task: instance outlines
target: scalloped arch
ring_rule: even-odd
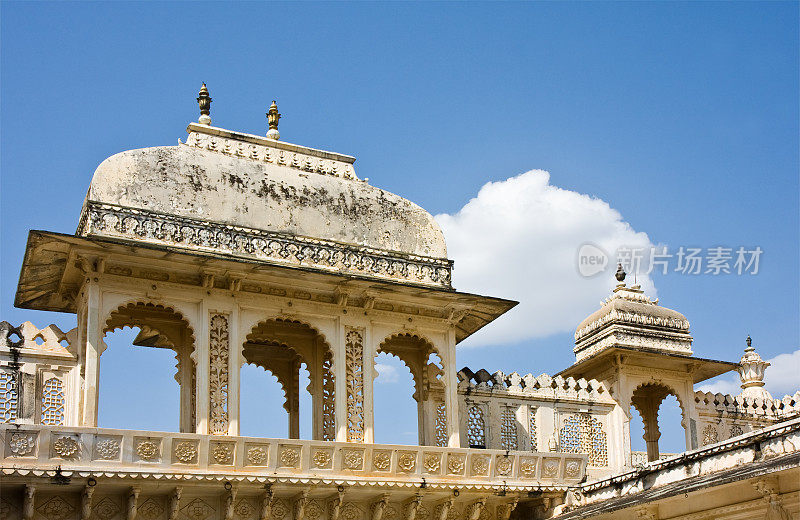
[[[644,414],[637,406],[633,398],[637,391],[645,387],[659,387],[667,390],[667,393],[658,404],[658,408],[656,412],[661,409],[661,405],[666,397],[670,395],[674,396],[678,402],[681,412],[681,426],[686,430],[687,426],[686,422],[687,416],[687,410],[677,391],[671,385],[660,382],[643,382],[636,386],[630,394],[630,406],[634,407],[639,414],[645,424],[645,429],[648,426],[644,420]],[[630,410],[626,411],[630,419]]]
[[[169,344],[173,350],[177,350],[176,345],[175,338],[170,338],[157,327],[149,323],[147,319],[138,318],[134,316],[122,314],[123,311],[148,310],[161,310],[173,314],[183,325],[189,333],[190,344],[189,347],[193,352],[196,342],[196,338],[194,330],[190,322],[181,311],[177,310],[174,306],[168,304],[154,303],[150,301],[141,299],[137,299],[122,304],[111,311],[105,321],[103,331],[103,337],[109,333],[117,330],[121,330],[127,327],[137,327],[143,330],[151,330],[157,332],[162,339]]]
[[[387,336],[380,342],[373,358],[373,371],[375,363],[378,354],[383,353],[396,357],[401,360],[411,373],[414,383],[414,392],[412,396],[418,403],[420,400],[421,391],[423,381],[426,377],[426,368],[428,365],[427,361],[431,354],[435,354],[439,359],[438,369],[444,371],[444,361],[441,354],[430,339],[424,335],[416,332],[396,332]],[[426,345],[428,349],[424,352],[422,365],[419,374],[415,373],[412,362],[400,353],[384,347],[394,339],[399,339],[401,338],[412,338],[418,340]]]

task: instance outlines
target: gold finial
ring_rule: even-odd
[[[278,110],[275,100],[273,100],[271,105],[267,113],[267,117],[269,126],[269,129],[266,135],[269,138],[276,140],[280,139],[280,134],[278,131],[278,125],[281,115]]]
[[[199,106],[201,115],[198,121],[200,124],[211,125],[210,110],[212,99],[209,94],[209,92],[205,83],[203,83],[198,95],[197,101]]]

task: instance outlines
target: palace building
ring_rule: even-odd
[[[15,299],[16,307],[76,314],[76,328],[65,332],[54,326],[0,323],[0,520],[305,520],[770,519],[800,519],[800,394],[774,399],[764,388],[765,363],[749,340],[740,361],[721,361],[695,357],[687,318],[651,299],[619,269],[616,287],[597,311],[575,328],[575,363],[553,376],[457,368],[456,345],[514,307],[515,301],[460,292],[453,288],[444,235],[432,216],[414,203],[369,184],[355,173],[353,157],[280,141],[278,106],[270,106],[266,137],[211,126],[209,92],[203,84],[198,99],[201,115],[178,145],[124,151],[103,161],[93,175],[74,235],[30,230]],[[180,394],[179,432],[98,428],[98,390],[105,334],[124,327],[137,328],[134,346],[174,350]],[[374,443],[374,359],[379,352],[395,355],[411,370],[418,413],[418,443],[410,446]],[[289,435],[284,439],[240,436],[241,367],[253,364],[276,376],[285,396]],[[679,401],[686,451],[676,454],[660,453],[659,407],[671,394]],[[734,370],[743,382],[739,396],[696,392],[699,383]],[[312,407],[312,438],[300,439],[300,367],[308,369]],[[643,419],[647,452],[632,452],[630,425],[634,408]]]

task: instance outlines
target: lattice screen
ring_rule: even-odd
[[[703,445],[707,445],[712,444],[719,442],[719,435],[717,430],[715,426],[711,425],[707,425],[702,431]]]
[[[529,431],[530,447],[531,451],[537,451],[537,438],[536,415],[536,408],[532,406],[528,406],[529,424]]]
[[[593,466],[608,466],[608,457],[606,433],[602,430],[602,423],[587,413],[581,413],[567,417],[564,421],[564,424],[559,433],[560,452],[575,453],[585,453],[589,455],[588,465]]]
[[[445,403],[441,400],[437,405],[435,423],[435,437],[436,445],[442,447],[447,447],[448,443],[446,410]]]
[[[364,408],[363,359],[363,335],[360,329],[347,328],[345,339],[347,401],[348,419],[347,442],[364,442],[364,418],[365,412]]]
[[[42,401],[41,424],[50,425],[63,425],[65,414],[65,395],[63,382],[58,377],[51,377],[45,381],[42,390]]]
[[[475,405],[469,408],[468,413],[468,438],[470,447],[486,447],[486,438],[484,414],[481,408]]]
[[[14,378],[14,374],[9,371],[2,370],[0,373],[0,423],[9,423],[16,419],[18,401]]]
[[[332,362],[329,354],[322,365],[323,375],[323,382],[322,387],[323,397],[322,408],[323,406],[322,423],[322,430],[323,440],[330,441],[334,441],[336,436],[335,425],[335,403],[334,399],[335,385],[335,377],[332,370]]]
[[[512,408],[504,408],[501,413],[501,444],[503,449],[512,450],[517,450],[517,424],[515,412]]]

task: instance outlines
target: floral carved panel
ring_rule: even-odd
[[[363,357],[364,348],[363,343],[364,334],[362,329],[347,327],[345,336],[346,358],[347,415],[348,419],[347,442],[364,442],[364,422],[365,412],[364,408]]]
[[[210,370],[209,374],[210,380],[209,384],[210,416],[209,430],[211,434],[224,435],[228,433],[228,399],[229,335],[229,322],[227,316],[220,314],[213,314],[210,319],[209,342],[209,356]]]

